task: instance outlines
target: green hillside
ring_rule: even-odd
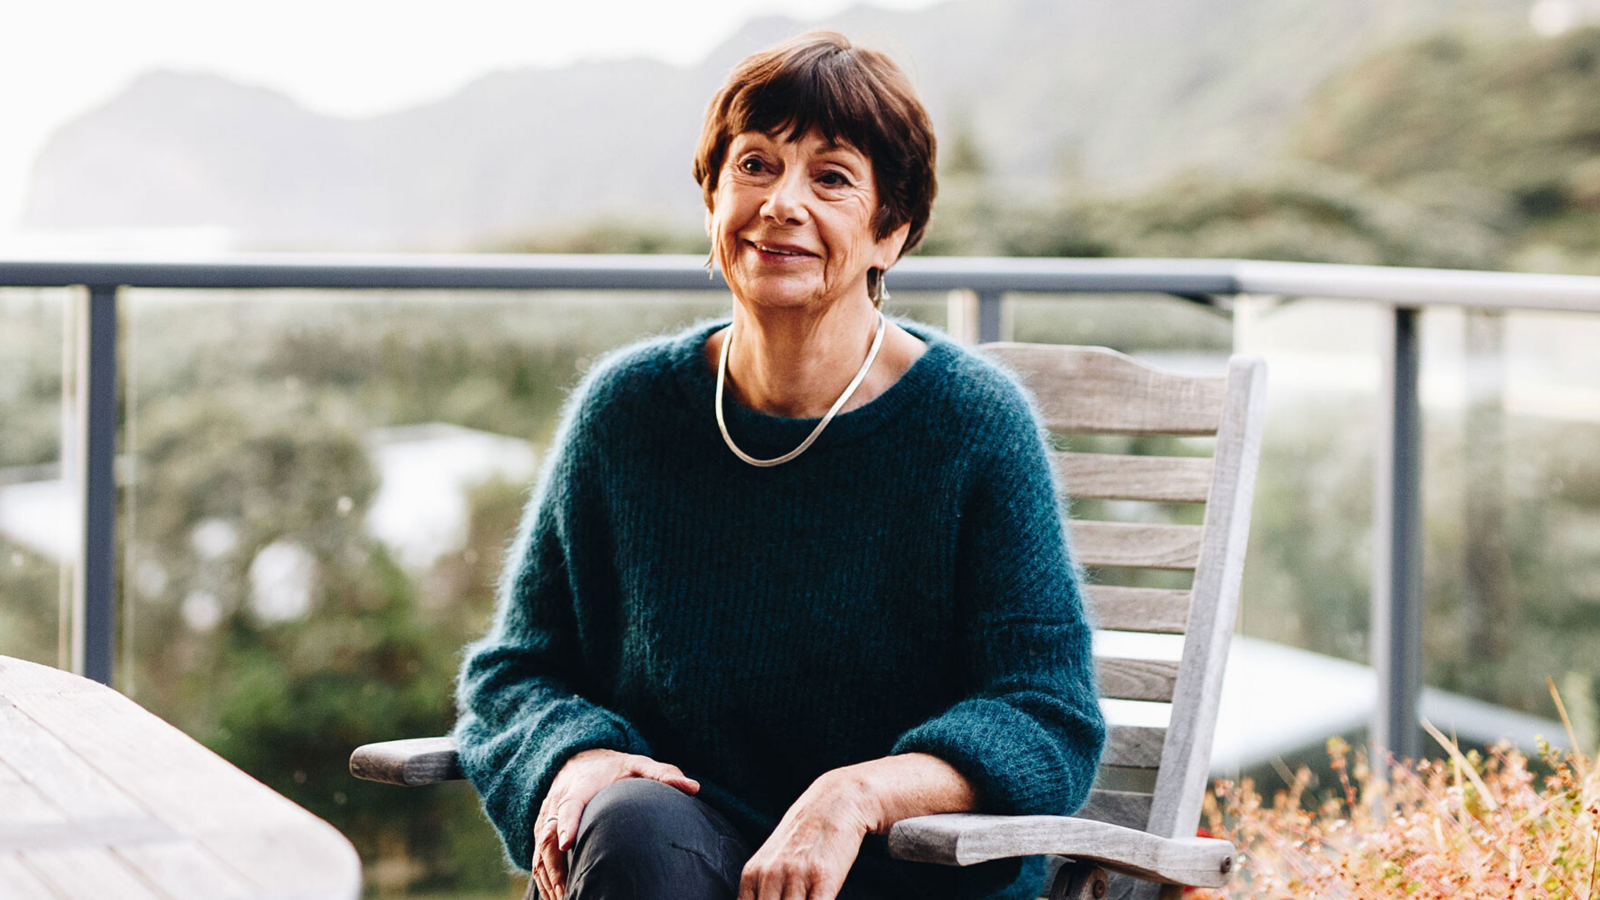
[[[1452,32],[1382,50],[1321,84],[1292,123],[1285,147],[1257,171],[1231,175],[1212,167],[1197,167],[1137,191],[1107,191],[1086,180],[1068,184],[1051,201],[1012,203],[996,192],[983,157],[963,140],[962,166],[949,168],[925,252],[962,254],[1223,257],[1552,272],[1600,272],[1600,28],[1590,27],[1556,38]]]
[[[1355,173],[1387,191],[1427,203],[1455,203],[1460,214],[1513,236],[1501,265],[1518,268],[1600,271],[1600,32],[1600,28],[1585,28],[1551,40],[1527,36],[1495,41],[1449,33],[1371,57],[1317,92],[1304,114],[1293,148],[1302,157]]]

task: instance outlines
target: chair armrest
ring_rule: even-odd
[[[1227,882],[1234,866],[1234,848],[1230,841],[1204,838],[1169,839],[1108,823],[1062,816],[1008,816],[973,814],[941,814],[904,819],[893,825],[888,837],[890,856],[902,860],[964,866],[996,859],[1030,855],[1052,854],[1090,862],[1152,882],[1218,888]]]
[[[405,786],[417,786],[465,778],[458,761],[456,739],[452,737],[437,737],[389,741],[364,745],[355,750],[350,759],[350,773],[359,779]]]

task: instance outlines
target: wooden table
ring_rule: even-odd
[[[361,890],[360,863],[354,849],[338,831],[249,776],[122,695],[99,684],[51,668],[0,656],[0,897],[10,900],[82,898],[100,900],[162,900],[248,898],[356,900]]]

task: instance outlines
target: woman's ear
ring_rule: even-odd
[[[901,250],[904,246],[909,234],[910,222],[902,224],[880,240],[876,241],[871,265],[886,271],[898,261]]]

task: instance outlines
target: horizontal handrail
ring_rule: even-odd
[[[1566,275],[1329,264],[1238,261],[1233,266],[1240,293],[1374,301],[1399,306],[1446,306],[1578,312],[1600,312],[1600,276]]]
[[[1456,306],[1600,313],[1600,276],[1560,275],[1240,260],[946,257],[911,257],[896,264],[890,279],[893,289],[910,291],[968,289],[981,292],[1125,292],[1197,295],[1263,294],[1275,296],[1362,300],[1401,306]],[[204,257],[158,258],[130,255],[62,256],[0,259],[0,287],[54,287],[85,284],[151,288],[411,290],[726,290],[720,273],[708,279],[702,257],[681,255],[373,254],[235,253]]]

